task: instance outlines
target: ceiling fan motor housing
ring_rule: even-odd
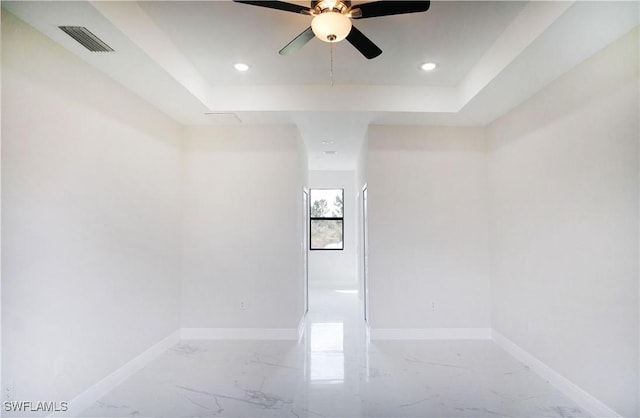
[[[333,11],[338,12],[343,14],[348,12],[351,7],[351,1],[345,0],[311,0],[311,9],[317,14],[327,11]]]

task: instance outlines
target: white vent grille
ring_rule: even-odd
[[[88,28],[77,26],[59,26],[59,28],[70,36],[90,51],[95,52],[107,52],[114,51],[111,47],[104,42],[87,29]]]

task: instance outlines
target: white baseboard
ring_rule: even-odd
[[[508,353],[523,363],[540,376],[546,380],[588,412],[594,416],[602,418],[621,417],[621,415],[616,412],[569,380],[564,377],[498,332],[493,329],[492,334],[494,342]]]
[[[181,339],[219,340],[297,340],[299,335],[299,329],[293,328],[182,328],[180,332]]]
[[[394,328],[390,329],[378,328],[370,328],[370,340],[436,340],[440,339],[445,340],[475,340],[479,339],[484,340],[490,340],[492,335],[490,328]]]
[[[241,328],[181,328],[149,348],[71,400],[67,411],[51,413],[48,417],[74,417],[93,406],[96,402],[167,350],[182,339],[246,339],[269,340],[298,340],[303,334],[305,326],[304,317],[297,328],[283,329]]]
[[[371,329],[368,322],[366,321],[364,322],[365,330],[365,343],[368,348],[370,344],[372,339],[371,336]]]
[[[68,411],[52,413],[48,417],[71,417],[76,416],[92,406],[97,401],[182,339],[247,339],[270,340],[301,340],[305,329],[305,321],[303,316],[297,328],[277,328],[273,329],[253,328],[183,328],[174,332],[125,364],[71,400]],[[367,327],[371,340],[488,340],[493,339],[494,342],[508,353],[526,365],[533,371],[546,380],[588,412],[594,416],[601,417],[621,418],[622,416],[533,356],[497,331],[490,328],[443,328],[371,329]]]
[[[305,331],[306,331],[306,312],[302,317],[299,322],[298,329],[298,338],[297,338],[299,345],[303,339]]]
[[[134,374],[140,370],[168,349],[180,341],[180,331],[177,330],[149,348],[101,380],[71,400],[68,405],[69,409],[65,412],[58,412],[48,415],[50,417],[70,417],[77,416],[87,409],[93,406],[95,402],[104,396]]]

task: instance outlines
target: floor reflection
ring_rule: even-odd
[[[344,350],[344,332],[343,323],[312,323],[310,335],[310,377],[311,383],[334,384],[340,384],[344,382],[344,367],[345,363]]]

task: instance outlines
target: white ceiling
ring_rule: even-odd
[[[354,20],[354,24],[383,50],[382,56],[368,61],[346,41],[333,45],[333,87],[330,78],[330,46],[315,39],[291,56],[280,56],[277,52],[310,24],[311,17],[226,1],[20,2],[3,1],[1,6],[118,81],[182,124],[255,124],[296,123],[309,150],[310,169],[353,169],[368,124],[404,124],[485,125],[514,107],[583,60],[640,24],[639,1],[613,2],[434,1],[426,13]],[[56,27],[63,25],[85,26],[116,50],[112,53],[91,53]],[[424,61],[438,62],[438,69],[428,74],[417,68]],[[243,61],[252,67],[248,73],[237,73],[232,66]],[[338,151],[335,155],[324,155],[325,149]]]
[[[212,85],[300,85],[329,83],[330,55],[330,44],[315,39],[296,53],[282,57],[277,52],[293,38],[310,26],[311,16],[283,12],[265,8],[218,1],[214,2],[141,2],[142,8],[162,29],[169,38]],[[383,49],[384,53],[376,59],[368,60],[361,55],[346,41],[334,45],[334,80],[336,84],[387,85],[424,85],[453,86],[458,85],[471,67],[524,6],[523,2],[437,2],[429,12],[370,19],[355,20],[354,24]],[[446,57],[447,70],[427,75],[416,70],[425,59],[441,60]],[[232,69],[232,64],[239,61],[250,63],[254,70],[240,76]],[[185,22],[189,22],[190,30],[185,30]]]

